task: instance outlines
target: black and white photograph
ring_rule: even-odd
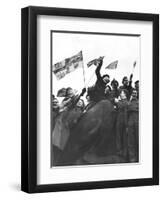
[[[22,9],[22,61],[21,65],[22,73],[22,83],[21,90],[22,94],[21,163],[21,183],[22,191],[30,193],[93,189],[155,185],[159,185],[159,14],[137,13],[87,9],[70,9],[66,8],[30,6]]]
[[[97,32],[83,32],[67,31],[51,30],[51,45],[51,95],[51,131],[51,167],[92,165],[115,164],[138,164],[140,161],[140,147],[139,142],[141,138],[139,131],[139,86],[141,89],[140,78],[141,77],[140,70],[141,65],[140,48],[140,35],[128,34],[120,34]]]

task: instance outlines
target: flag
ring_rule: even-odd
[[[58,90],[57,95],[57,97],[65,97],[66,95],[66,88],[60,88],[62,89]]]
[[[96,59],[92,60],[91,61],[87,63],[87,67],[89,67],[94,64],[95,64]]]
[[[96,61],[102,59],[103,61],[104,56],[101,56],[97,59],[91,60],[91,61],[87,63],[87,67],[89,67],[94,64],[95,65],[96,65]]]
[[[55,75],[57,79],[58,80],[62,79],[64,77],[68,74],[76,70],[77,68],[82,67],[83,67],[83,58],[82,51],[79,52],[79,53],[69,58],[67,58],[64,60],[53,65],[53,69],[52,70]]]
[[[107,66],[106,65],[105,69],[116,69],[118,64],[118,60],[116,61],[115,61],[111,63]]]

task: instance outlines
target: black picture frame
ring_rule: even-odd
[[[157,14],[131,13],[93,10],[71,9],[61,8],[39,7],[31,6],[22,9],[21,14],[21,89],[21,190],[30,193],[64,191],[72,190],[95,189],[105,188],[126,187],[136,186],[159,185],[159,15]],[[37,185],[37,120],[37,16],[39,15],[63,16],[80,17],[110,19],[116,19],[146,21],[151,21],[153,24],[153,178],[142,178],[138,179],[105,181],[71,183],[57,184]]]

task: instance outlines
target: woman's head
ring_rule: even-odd
[[[120,96],[121,100],[127,99],[127,91],[125,90],[121,90],[120,92]]]
[[[66,97],[73,97],[74,95],[74,90],[70,87],[69,86],[66,90]]]

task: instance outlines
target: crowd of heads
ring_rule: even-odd
[[[124,76],[122,80],[122,85],[120,86],[118,81],[115,79],[113,79],[110,83],[110,76],[106,74],[101,77],[106,85],[105,90],[105,98],[114,102],[116,98],[117,99],[121,100],[125,99],[130,100],[132,96],[132,99],[138,99],[139,97],[139,80],[135,81],[133,85],[133,86],[128,84],[131,81],[129,81],[127,76]],[[55,111],[56,110],[63,107],[65,101],[66,101],[75,97],[75,95],[76,97],[78,92],[74,89],[70,87],[67,87],[66,90],[64,98],[62,98],[62,102],[60,102],[56,96],[52,95],[52,107]],[[94,86],[92,86],[87,88],[87,92],[84,97],[80,98],[79,99],[76,104],[75,107],[80,108],[83,112],[85,108],[87,104],[88,104],[92,101],[92,97],[94,94]]]
[[[115,140],[116,142],[116,150],[120,160],[123,158],[125,162],[137,162],[139,158],[138,153],[138,147],[139,145],[138,140],[138,136],[139,104],[139,82],[138,80],[132,83],[132,79],[133,75],[131,74],[130,78],[123,76],[121,86],[115,78],[110,83],[110,75],[105,75],[101,76],[99,70],[96,70],[97,80],[93,86],[87,88],[83,88],[82,92],[80,94],[74,89],[70,87],[64,88],[63,93],[62,99],[58,100],[60,98],[52,95],[52,120],[55,134],[58,134],[58,131],[62,132],[64,130],[72,130],[79,123],[83,115],[88,114],[94,107],[96,111],[98,102],[103,102],[105,106],[111,107],[111,115],[113,115],[114,123],[114,131],[116,134]],[[67,128],[62,130],[62,126]],[[57,128],[59,124],[59,130]]]

